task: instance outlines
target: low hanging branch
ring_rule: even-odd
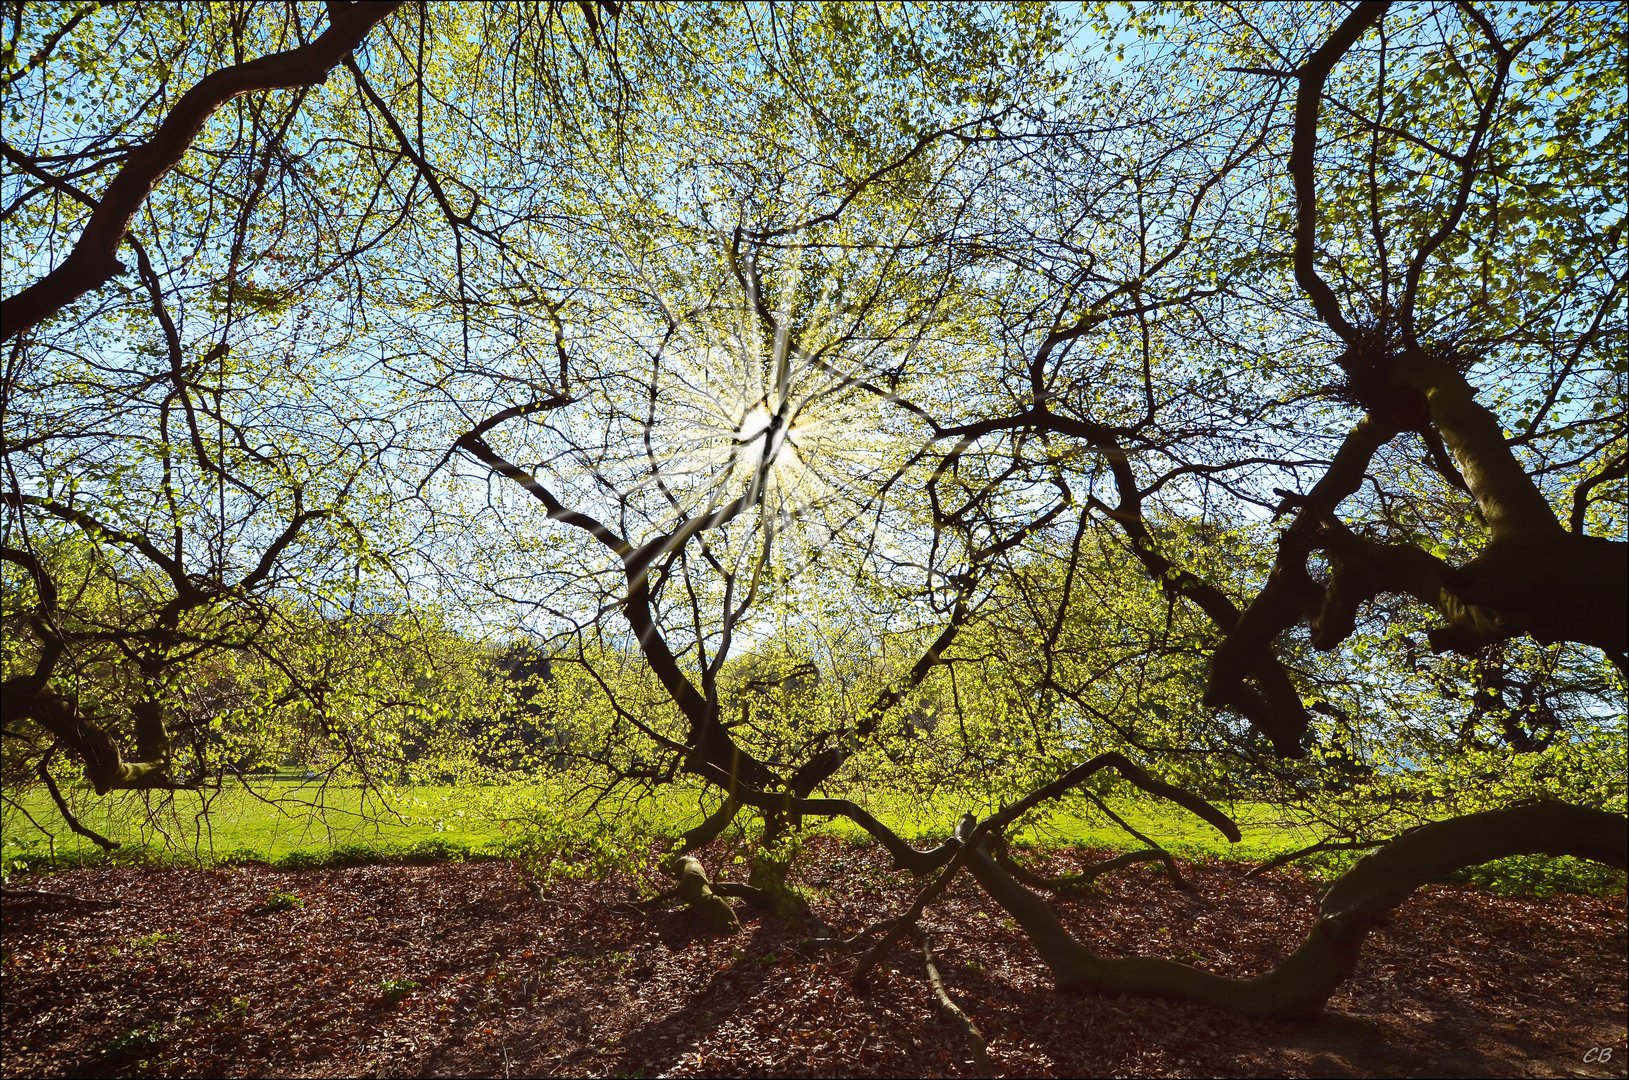
[[[1241,833],[1231,818],[1199,796],[1156,779],[1120,752],[1112,751],[1094,756],[975,825],[967,842],[977,844],[1010,825],[1041,804],[1069,792],[1099,771],[1112,768],[1125,780],[1151,795],[1176,803],[1212,825],[1234,844],[1241,839]],[[862,807],[846,799],[825,798],[799,799],[741,788],[735,795],[744,803],[812,816],[844,817],[863,828],[892,856],[895,868],[921,875],[938,869],[953,859],[962,846],[953,838],[927,851],[914,848]]]
[[[120,842],[112,840],[82,824],[72,811],[56,784],[49,770],[50,752],[38,762],[37,773],[63,819],[72,831],[87,838],[109,852],[121,846]]]
[[[1145,845],[1148,851],[1133,853],[1147,858],[1160,860],[1164,867],[1167,877],[1174,886],[1184,891],[1192,892],[1193,888],[1182,875],[1174,858],[1163,847],[1122,818],[1097,796],[1087,793],[1090,800],[1121,829]]]
[[[1378,846],[1378,842],[1373,841],[1353,840],[1340,841],[1334,840],[1325,840],[1277,856],[1257,866],[1245,875],[1246,879],[1256,878],[1273,870],[1310,855],[1327,851],[1339,851],[1362,850]]]
[[[953,841],[960,847],[940,874],[920,892],[911,906],[873,946],[861,957],[850,980],[857,985],[862,984],[871,969],[907,931],[917,929],[917,921],[929,903],[941,895],[965,863],[967,858],[974,849],[968,841],[974,830],[974,817],[969,813],[959,826]]]
[[[981,850],[986,840],[1004,845],[1002,830],[1042,803],[1065,794],[1101,770],[1111,768],[1140,789],[1184,806],[1216,827],[1234,843],[1241,837],[1237,825],[1226,815],[1195,794],[1162,782],[1116,751],[1090,758],[981,822],[971,814],[966,814],[951,837],[935,848],[924,851],[913,847],[859,805],[843,799],[806,799],[738,787],[686,840],[715,838],[743,804],[785,813],[848,818],[868,830],[893,857],[895,867],[918,875],[940,871],[900,917],[843,940],[824,936],[811,943],[822,948],[848,948],[877,931],[883,936],[858,960],[852,980],[858,985],[896,942],[907,933],[920,932],[917,923],[929,904],[939,897],[965,866],[976,857],[988,858]],[[668,868],[678,879],[677,886],[640,906],[656,905],[677,899],[706,918],[718,933],[738,932],[739,922],[724,895],[737,896],[759,907],[785,913],[765,889],[709,880],[700,860],[683,853],[672,860]],[[1148,855],[1139,853],[1108,863],[1101,872]],[[1160,851],[1152,857],[1170,856]]]
[[[1171,856],[1161,848],[1129,852],[1097,863],[1079,872],[1055,877],[1040,874],[1023,866],[1014,859],[1007,844],[1001,843],[993,848],[994,857],[1000,866],[1014,878],[1028,887],[1056,892],[1070,892],[1084,889],[1098,878],[1124,867],[1150,861],[1162,861],[1168,863],[1168,875]],[[1171,879],[1181,888],[1192,888],[1178,875]]]
[[[981,851],[987,840],[1004,845],[1002,830],[1045,801],[1061,796],[1104,768],[1113,768],[1125,779],[1145,791],[1183,806],[1217,827],[1234,843],[1242,837],[1237,826],[1230,818],[1198,796],[1154,778],[1119,752],[1106,752],[1080,764],[981,822],[971,814],[966,815],[951,838],[931,852],[920,852],[907,845],[868,814],[864,815],[877,826],[872,835],[892,837],[893,842],[924,861],[943,853],[943,870],[918,896],[911,907],[857,963],[853,981],[858,984],[887,951],[908,929],[913,928],[928,904],[942,894],[957,873],[975,857],[989,858]],[[903,866],[907,862],[896,853],[895,866]],[[1182,883],[1171,866],[1173,880]],[[1169,863],[1169,855],[1161,852]]]
[[[1241,839],[1240,830],[1231,818],[1198,795],[1156,779],[1117,750],[1098,755],[1072,768],[1054,780],[1007,807],[980,824],[974,836],[981,837],[1006,826],[1040,804],[1063,794],[1082,783],[1093,774],[1106,768],[1114,769],[1123,779],[1150,794],[1181,806],[1218,829],[1233,844]]]
[[[1629,870],[1629,837],[1624,816],[1562,803],[1547,802],[1484,812],[1432,823],[1402,835],[1360,860],[1326,891],[1313,927],[1300,947],[1268,974],[1248,979],[1225,978],[1175,961],[1149,957],[1103,958],[1079,944],[1040,897],[1016,881],[984,850],[971,851],[966,865],[985,890],[1018,921],[1053,973],[1059,989],[1158,997],[1198,1002],[1242,1014],[1267,1017],[1314,1016],[1355,969],[1366,934],[1419,887],[1458,870],[1503,857],[1538,854],[1574,856]]]
[[[973,1059],[975,1075],[980,1078],[990,1078],[995,1076],[994,1068],[988,1056],[986,1040],[977,1026],[951,998],[940,974],[928,936],[924,932],[921,936],[925,968],[929,983],[939,1007],[951,1020],[961,1033]]]

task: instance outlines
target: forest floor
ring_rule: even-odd
[[[318,869],[90,869],[13,881],[3,912],[1,1075],[396,1076],[973,1075],[966,1043],[933,1001],[920,948],[906,940],[858,993],[848,979],[855,957],[808,950],[809,928],[743,911],[740,936],[707,938],[685,912],[637,911],[631,880],[560,882],[536,900],[511,861]],[[1624,1076],[1626,1055],[1626,898],[1558,895],[1543,900],[1507,898],[1470,886],[1428,886],[1371,937],[1358,971],[1316,1021],[1250,1021],[1204,1006],[1059,993],[1013,923],[963,875],[922,921],[950,994],[983,1032],[999,1076]],[[1081,940],[1105,955],[1159,954],[1234,976],[1262,973],[1298,943],[1312,922],[1319,885],[1285,870],[1248,881],[1243,863],[1185,864],[1194,892],[1177,891],[1154,864],[1125,869],[1054,905]],[[820,917],[843,935],[905,910],[914,889],[876,850],[816,837],[804,849],[800,883]],[[1093,853],[1061,850],[1047,857],[1054,873],[1085,864]],[[729,850],[703,852],[710,869],[732,869]]]

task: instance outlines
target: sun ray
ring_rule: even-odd
[[[677,321],[652,355],[650,419],[643,438],[655,485],[661,489],[677,522],[708,515],[744,496],[748,504],[738,521],[756,536],[752,543],[734,543],[735,558],[745,558],[761,541],[780,578],[789,577],[817,558],[844,530],[854,528],[879,507],[873,483],[903,460],[881,415],[889,401],[873,380],[900,367],[906,357],[891,355],[887,343],[858,332],[829,282],[803,312],[793,307],[801,273],[794,258],[778,301],[765,316],[752,305],[704,307],[677,314],[677,305],[663,303]]]

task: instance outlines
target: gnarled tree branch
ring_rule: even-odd
[[[984,850],[971,853],[967,866],[986,891],[1017,920],[1052,971],[1060,989],[1160,997],[1199,1002],[1246,1015],[1279,1017],[1315,1015],[1355,968],[1366,934],[1422,885],[1460,869],[1503,857],[1530,854],[1569,855],[1629,869],[1629,833],[1623,816],[1561,803],[1537,803],[1434,822],[1400,836],[1359,861],[1330,887],[1320,904],[1317,919],[1302,945],[1272,971],[1258,978],[1232,979],[1160,957],[1103,958],[1078,943],[1041,898],[1017,882]]]
[[[116,176],[99,199],[75,245],[64,260],[43,277],[0,303],[0,342],[19,336],[124,270],[116,253],[132,218],[161,178],[179,162],[211,115],[226,102],[244,94],[271,89],[315,85],[365,40],[369,31],[400,6],[399,0],[371,0],[357,3],[330,4],[330,27],[308,44],[214,71],[186,91],[146,143],[130,151]]]

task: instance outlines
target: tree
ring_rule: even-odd
[[[1400,413],[1371,414],[1360,421],[1357,440],[1326,436],[1308,441],[1309,454],[1270,436],[1234,441],[1225,436],[1228,413],[1262,422],[1278,415],[1305,426],[1339,418],[1341,408],[1366,405],[1347,380],[1331,389],[1299,372],[1227,388],[1229,349],[1321,348],[1319,327],[1304,320],[1293,339],[1267,319],[1296,302],[1275,276],[1290,268],[1306,288],[1307,155],[1318,92],[1310,90],[1360,34],[1365,8],[1323,40],[1308,42],[1309,59],[1296,65],[1299,94],[1241,92],[1238,79],[1204,83],[1174,111],[1151,108],[1146,127],[1129,136],[1124,112],[1112,124],[1092,125],[1089,110],[1101,105],[1091,98],[1044,130],[990,135],[991,145],[1024,145],[1032,157],[1016,151],[1003,167],[976,173],[986,183],[962,196],[963,206],[999,205],[1024,239],[992,244],[987,220],[971,225],[980,243],[957,244],[955,230],[946,230],[942,243],[962,261],[946,274],[935,294],[958,306],[958,324],[986,334],[956,339],[960,347],[992,361],[984,378],[963,382],[954,398],[937,397],[912,375],[932,384],[949,370],[923,346],[913,344],[909,364],[887,372],[886,405],[906,412],[911,431],[905,460],[923,469],[884,469],[879,487],[898,507],[914,488],[920,509],[912,519],[867,518],[869,534],[906,535],[913,526],[922,532],[919,549],[1005,557],[1033,536],[1044,535],[1076,503],[1120,532],[1138,561],[1174,597],[1193,605],[1223,636],[1213,665],[1209,701],[1243,715],[1284,756],[1307,754],[1317,711],[1330,714],[1337,725],[1352,725],[1352,717],[1306,691],[1318,674],[1314,659],[1274,650],[1275,639],[1296,621],[1273,623],[1259,634],[1264,614],[1283,602],[1286,550],[1304,561],[1316,551],[1328,561],[1329,584],[1318,587],[1322,606],[1299,602],[1281,610],[1315,613],[1309,644],[1324,650],[1350,634],[1331,634],[1338,609],[1399,589],[1395,579],[1380,580],[1353,602],[1350,554],[1363,548],[1349,528],[1331,523],[1333,508],[1368,471],[1378,449],[1403,429]],[[867,712],[830,758],[807,757],[789,771],[741,743],[729,723],[718,675],[751,600],[759,600],[772,537],[782,539],[765,508],[779,485],[789,485],[781,455],[789,445],[801,467],[794,410],[782,407],[795,398],[790,381],[764,378],[762,399],[750,393],[718,411],[714,456],[688,460],[661,440],[688,387],[711,380],[700,364],[688,380],[678,353],[687,335],[707,340],[685,321],[701,322],[725,293],[710,282],[739,288],[748,326],[731,346],[746,355],[749,370],[789,368],[788,359],[822,353],[803,338],[814,319],[789,301],[788,262],[772,262],[762,242],[796,236],[804,258],[833,244],[822,235],[862,220],[876,249],[878,217],[868,215],[872,185],[850,180],[836,213],[780,211],[771,196],[785,192],[784,182],[755,182],[726,189],[753,194],[743,218],[719,244],[725,270],[709,270],[706,261],[691,259],[680,274],[651,272],[654,257],[640,248],[631,277],[701,284],[706,301],[689,305],[667,302],[657,286],[633,291],[657,294],[649,329],[632,333],[638,359],[601,347],[602,355],[617,355],[613,370],[588,368],[562,343],[560,365],[590,389],[574,396],[564,390],[564,379],[546,384],[549,394],[507,404],[460,438],[462,450],[530,495],[550,519],[585,534],[619,562],[623,579],[608,590],[628,620],[632,639],[644,653],[673,710],[673,726],[646,725],[643,732],[685,769],[717,786],[725,798],[718,812],[685,840],[689,848],[710,837],[745,803],[764,813],[774,831],[806,814],[847,815],[873,832],[905,869],[936,873],[913,914],[966,864],[997,900],[1012,909],[1056,966],[1066,949],[1033,900],[979,845],[996,840],[1019,815],[1112,765],[1152,792],[1175,798],[1230,831],[1231,823],[1194,797],[1155,780],[1115,751],[1100,755],[1048,783],[930,852],[913,850],[862,808],[844,799],[813,797],[856,741],[876,739],[878,711]],[[1365,863],[1336,897],[1355,896],[1351,911],[1331,905],[1314,944],[1250,1007],[1271,1011],[1315,1008],[1341,978],[1367,926],[1440,867],[1503,849],[1480,834],[1509,828],[1518,848],[1566,849],[1622,864],[1622,851],[1613,837],[1622,823],[1608,815],[1579,817],[1576,843],[1552,844],[1545,834],[1565,812],[1534,809],[1427,828]],[[1252,600],[1216,568],[1173,556],[1169,534],[1148,504],[1155,493],[1179,502],[1218,492],[1262,507],[1298,510],[1287,537],[1303,536],[1316,518],[1319,537],[1341,537],[1295,550],[1293,538],[1283,541],[1267,588]],[[1470,462],[1481,445],[1473,434],[1487,425],[1442,365],[1418,349],[1409,354],[1439,399],[1456,403],[1411,414],[1436,469],[1452,477],[1446,449]],[[943,572],[953,600],[942,630],[912,668],[906,686],[918,688],[931,670],[954,660],[948,652],[987,590],[980,582],[988,568],[950,561]],[[1578,609],[1568,621],[1536,624],[1534,605],[1509,607],[1498,639],[1525,629],[1562,628],[1581,642],[1613,648],[1594,594],[1574,589]],[[1081,980],[1111,988],[1202,996],[1213,1001],[1227,996],[1190,972],[1164,968],[1151,980],[1111,966]],[[1275,228],[1284,212],[1273,200],[1274,156],[1288,142],[1289,178],[1299,195],[1294,257],[1282,259],[1259,223]],[[1422,588],[1401,590],[1431,602],[1461,631],[1485,618],[1451,595]],[[1144,77],[1153,85],[1212,45],[1200,38],[1145,68]],[[536,423],[535,442],[500,451],[487,437],[501,425],[523,419]],[[1323,471],[1310,496],[1273,490],[1273,481]],[[1383,522],[1388,511],[1391,476],[1419,481],[1417,472],[1380,473],[1381,496],[1374,504]],[[1101,172],[1061,198],[1055,178],[1075,179],[1089,159]],[[1420,279],[1440,241],[1427,229],[1425,254],[1411,257],[1412,279]],[[593,425],[576,426],[564,416],[593,396]],[[1075,235],[1087,219],[1103,232],[1101,242],[1084,245]],[[1488,448],[1482,472],[1514,459],[1506,449]],[[1282,88],[1291,77],[1277,73],[1237,72]],[[1254,246],[1224,258],[1217,249],[1247,235]],[[759,214],[778,212],[799,225],[763,225]],[[1452,55],[1457,43],[1437,42],[1424,55]],[[1588,540],[1580,548],[1612,555],[1618,548]],[[1034,493],[1055,481],[1057,498],[1039,502]],[[1492,639],[1455,638],[1452,628],[1444,640],[1470,647]],[[677,605],[683,625],[661,614],[663,602]],[[1487,517],[1493,497],[1484,486],[1477,508]],[[1310,38],[1319,28],[1306,19],[1294,29]],[[1487,594],[1482,608],[1517,602]],[[644,539],[629,536],[628,521],[641,521]],[[923,597],[932,595],[932,561],[919,562],[930,571]],[[637,727],[641,710],[624,709],[621,714]],[[891,689],[878,703],[891,706],[902,700]],[[680,429],[693,436],[709,429],[694,422]],[[880,376],[851,379],[854,385],[881,384]],[[1314,312],[1322,315],[1322,295],[1313,286]],[[1600,338],[1591,329],[1582,346],[1596,348]],[[693,684],[682,668],[689,663],[700,671]],[[561,341],[565,318],[551,308]],[[1452,200],[1447,217],[1456,225],[1460,214]],[[1457,160],[1475,162],[1477,154],[1455,152]],[[1330,448],[1328,458],[1315,453],[1319,440]],[[851,331],[837,336],[847,345],[858,336]],[[1303,564],[1297,580],[1315,581]],[[1268,483],[1247,475],[1271,471]],[[1464,486],[1476,500],[1478,487],[1467,480]],[[1288,126],[1282,107],[1294,101]],[[1037,230],[1050,217],[1054,233]],[[1601,574],[1611,568],[1591,554]],[[1386,162],[1371,155],[1377,175]],[[703,580],[708,569],[719,575],[711,584]],[[1441,28],[1435,14],[1422,25]],[[1015,215],[1007,196],[1025,208]],[[1348,168],[1341,175],[1364,175],[1364,170]],[[840,276],[855,281],[852,265]],[[747,525],[745,542],[734,530]],[[1191,348],[1201,362],[1182,355]],[[1256,222],[1256,234],[1241,233]]]
[[[1623,141],[1621,36],[1604,9],[1362,4],[1348,8],[1058,8],[473,6],[214,9],[196,39],[177,35],[167,8],[22,17],[39,56],[8,82],[36,120],[33,143],[7,152],[8,246],[39,279],[16,295],[6,402],[8,615],[33,628],[9,656],[21,711],[100,774],[84,711],[54,679],[64,655],[134,716],[141,770],[102,783],[170,782],[165,681],[230,652],[295,669],[266,634],[273,623],[355,629],[334,610],[403,609],[423,586],[482,611],[474,626],[547,639],[555,703],[595,703],[571,746],[610,788],[699,780],[708,813],[680,846],[697,849],[747,809],[764,827],[750,896],[793,910],[782,840],[810,816],[849,817],[927,883],[858,965],[862,974],[964,868],[1023,926],[1063,986],[1184,996],[1264,1013],[1315,1010],[1350,969],[1365,931],[1423,880],[1466,862],[1531,850],[1625,862],[1621,814],[1538,802],[1437,821],[1381,847],[1332,888],[1308,944],[1272,976],[1242,987],[1169,963],[1100,961],[1066,936],[1003,841],[1023,816],[1115,775],[1238,836],[1202,793],[1266,781],[1348,789],[1406,769],[1377,750],[1399,727],[1368,690],[1418,702],[1436,681],[1464,687],[1409,745],[1451,752],[1493,722],[1513,750],[1542,755],[1609,732],[1624,678],[1622,254],[1608,158]],[[998,807],[926,851],[907,844],[844,788],[859,771],[956,756],[1010,764],[983,792]],[[153,96],[110,99],[64,155],[52,145],[74,104],[51,100],[52,84],[95,85],[82,43],[90,31],[152,35],[174,46],[137,80]],[[116,154],[123,105],[166,116],[142,150]],[[677,861],[686,900],[720,910],[699,860]],[[139,290],[105,286],[121,242],[136,260]],[[1428,613],[1438,659],[1403,669]],[[1149,686],[1196,687],[1207,657],[1202,703]],[[329,680],[290,678],[315,705]],[[165,109],[174,70],[194,87]],[[99,196],[73,185],[112,172]]]
[[[1213,660],[1207,704],[1235,709],[1272,738],[1280,753],[1303,753],[1312,721],[1303,701],[1282,695],[1281,668],[1266,652],[1282,632],[1304,621],[1316,648],[1330,651],[1352,635],[1359,609],[1384,593],[1400,593],[1434,607],[1443,622],[1430,636],[1435,649],[1474,653],[1518,635],[1595,645],[1622,672],[1625,544],[1584,532],[1592,491],[1616,478],[1622,406],[1592,394],[1592,406],[1545,430],[1570,387],[1611,370],[1621,316],[1622,251],[1594,227],[1607,206],[1601,174],[1573,173],[1570,246],[1555,295],[1490,273],[1522,234],[1509,226],[1521,212],[1501,200],[1509,183],[1559,191],[1561,178],[1539,175],[1560,150],[1534,161],[1527,148],[1536,131],[1612,146],[1622,127],[1598,95],[1621,85],[1602,9],[1548,10],[1503,22],[1511,12],[1426,8],[1388,16],[1385,4],[1363,4],[1304,51],[1284,47],[1270,30],[1243,20],[1222,30],[1245,44],[1241,74],[1295,86],[1288,169],[1295,193],[1292,269],[1323,327],[1343,344],[1333,363],[1341,378],[1319,395],[1362,413],[1308,493],[1280,490],[1280,513],[1295,511],[1266,584],[1242,612],[1174,565],[1151,542],[1129,466],[1120,468],[1118,517],[1144,562],[1205,610],[1227,634]],[[1081,950],[1039,903],[982,852],[968,857],[976,877],[1025,927],[1062,982],[1192,997],[1255,1012],[1316,1007],[1350,967],[1366,927],[1438,868],[1482,859],[1490,850],[1577,848],[1622,866],[1621,823],[1610,815],[1537,805],[1431,824],[1364,859],[1330,891],[1308,944],[1270,976],[1243,986],[1156,962],[1104,962]],[[1485,547],[1457,568],[1413,541],[1371,468],[1381,447],[1406,431],[1418,434],[1440,479],[1465,495],[1486,531]],[[1537,467],[1524,467],[1490,410],[1474,400],[1475,362],[1501,348],[1524,354],[1518,385],[1538,384],[1535,415],[1516,445],[1539,450]],[[1587,39],[1604,43],[1571,57],[1576,67],[1526,79],[1511,75],[1521,56],[1560,52],[1560,42]],[[1380,488],[1371,522],[1359,533],[1335,513],[1366,479]],[[1575,469],[1572,529],[1561,526],[1545,495],[1561,496],[1551,472]],[[1535,99],[1559,81],[1591,105],[1547,110]],[[1338,137],[1323,143],[1319,120],[1331,86],[1354,94],[1335,98]],[[1557,314],[1531,335],[1505,319],[1531,320],[1542,304]],[[1560,470],[1545,460],[1550,439],[1570,445]],[[1334,216],[1334,251],[1320,247],[1320,225]],[[1320,168],[1320,143],[1350,156]],[[1336,68],[1367,40],[1368,63]],[[1417,162],[1445,162],[1440,180]],[[1480,288],[1458,298],[1481,269]],[[1263,242],[1264,267],[1278,262]],[[1325,279],[1334,269],[1345,296]],[[1275,51],[1270,66],[1252,51]],[[1545,835],[1566,828],[1570,841]]]
[[[1343,380],[1333,392],[1362,412],[1324,477],[1307,494],[1285,493],[1283,509],[1295,511],[1270,580],[1218,653],[1208,697],[1217,704],[1230,700],[1246,677],[1237,658],[1304,618],[1318,648],[1332,649],[1352,633],[1358,609],[1381,592],[1404,593],[1437,609],[1443,621],[1430,635],[1434,649],[1473,653],[1515,636],[1592,644],[1624,671],[1626,641],[1620,601],[1629,586],[1624,542],[1588,532],[1592,494],[1622,471],[1620,405],[1591,394],[1593,415],[1561,404],[1612,369],[1612,353],[1621,350],[1622,250],[1594,227],[1613,182],[1590,164],[1624,137],[1597,95],[1613,93],[1613,38],[1604,9],[1548,10],[1508,22],[1473,8],[1387,24],[1385,4],[1360,5],[1293,74],[1298,86],[1289,173],[1295,186],[1294,274],[1323,324],[1344,346],[1336,361]],[[1443,481],[1467,495],[1486,530],[1481,552],[1457,566],[1396,535],[1408,526],[1381,517],[1366,536],[1336,516],[1381,446],[1407,432],[1419,435]],[[1523,387],[1531,411],[1513,448],[1493,411],[1476,402],[1474,379],[1495,372]],[[1357,160],[1318,156],[1323,99],[1335,68],[1373,30],[1368,63],[1350,62],[1337,86],[1335,130],[1324,145],[1359,146]],[[1535,249],[1515,223],[1538,209],[1525,198],[1534,190],[1570,193],[1545,209],[1555,241]],[[1537,278],[1501,278],[1491,268],[1501,262],[1545,259],[1558,269],[1547,290]],[[1341,208],[1348,223],[1327,249],[1320,244],[1320,206]],[[1544,55],[1568,41],[1593,41],[1563,73]],[[1549,500],[1564,493],[1554,474],[1571,472],[1572,510],[1564,527]],[[1430,46],[1418,66],[1396,55],[1422,38]],[[1314,552],[1327,560],[1328,581],[1317,583],[1306,568]],[[1557,82],[1566,83],[1567,105],[1551,109],[1543,101]],[[1557,139],[1570,137],[1589,147],[1562,156]],[[1332,269],[1351,285],[1340,296],[1325,278]],[[1448,106],[1429,121],[1418,109]],[[1517,446],[1537,459],[1524,466]]]
[[[911,24],[881,14],[857,27],[837,8],[776,21],[772,29],[785,48],[802,54],[797,76],[761,80],[709,116],[629,96],[618,115],[623,138],[654,128],[673,141],[632,143],[643,169],[629,178],[561,176],[553,193],[623,184],[627,189],[573,221],[578,231],[600,233],[597,263],[581,262],[570,294],[541,301],[555,337],[555,356],[527,387],[524,367],[489,375],[456,350],[449,378],[487,380],[492,411],[457,439],[458,448],[503,483],[515,485],[548,520],[570,528],[599,548],[576,561],[530,559],[555,611],[578,609],[626,618],[625,632],[596,619],[582,630],[602,644],[577,647],[576,662],[591,670],[621,634],[642,653],[667,700],[663,708],[613,706],[648,742],[648,753],[718,786],[725,802],[689,840],[698,844],[730,823],[746,792],[773,836],[787,825],[785,799],[806,797],[861,747],[937,663],[999,557],[1064,510],[1063,500],[1018,513],[1003,535],[988,531],[988,515],[1018,509],[983,505],[985,456],[961,447],[947,460],[922,431],[926,411],[909,396],[918,366],[943,376],[966,360],[951,349],[971,318],[953,305],[978,300],[959,280],[968,271],[912,237],[956,227],[957,198],[976,198],[995,164],[986,151],[1018,138],[983,101],[1003,68],[1024,66],[985,17],[955,11],[921,30],[932,41],[960,34],[960,50],[920,59],[919,82],[901,75],[911,57],[858,46],[868,34],[895,43]],[[853,715],[836,715],[793,731],[749,679],[731,679],[730,662],[740,637],[786,633],[766,616],[808,603],[807,582],[815,576],[853,579],[862,599],[922,645]],[[750,18],[709,15],[696,27],[681,19],[663,28],[666,51],[634,49],[617,63],[632,88],[658,84],[675,57],[687,59],[686,79],[732,83],[744,77],[739,50],[757,30]],[[902,102],[876,102],[878,112],[936,104],[917,134],[864,130],[862,117],[821,117],[815,107],[853,109],[856,69],[884,66]],[[693,168],[730,197],[668,208],[644,185]],[[836,181],[789,173],[783,162],[805,153],[841,172]],[[1050,24],[1027,9],[1016,9],[1004,30],[1045,39]],[[784,140],[806,126],[827,142],[800,150]],[[573,605],[561,600],[587,585],[589,594]],[[753,117],[774,117],[772,125],[746,128]],[[756,148],[731,143],[747,129]]]

